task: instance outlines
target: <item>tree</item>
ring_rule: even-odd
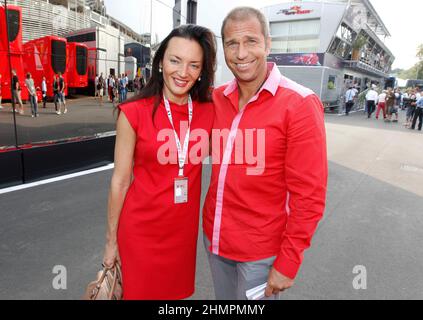
[[[421,44],[420,46],[419,44],[417,51],[418,49],[416,57],[419,58],[420,62],[423,62],[423,44]]]
[[[399,68],[395,68],[397,69],[394,69],[390,72],[394,75],[398,75],[405,71],[406,70]]]
[[[407,70],[403,70],[402,72],[399,72],[397,76],[402,79],[423,79],[423,44],[422,44],[418,46],[416,57],[420,60],[414,66]]]

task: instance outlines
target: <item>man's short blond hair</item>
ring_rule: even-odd
[[[224,43],[224,31],[226,26],[229,21],[244,21],[250,18],[256,18],[259,22],[261,26],[263,36],[266,40],[269,36],[269,29],[267,20],[263,13],[257,9],[250,7],[244,6],[242,7],[238,7],[231,10],[225,18],[222,24],[221,31],[221,36]]]

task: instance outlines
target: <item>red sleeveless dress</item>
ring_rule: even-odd
[[[194,293],[195,280],[196,252],[198,232],[202,168],[201,160],[207,156],[209,142],[214,116],[213,104],[193,102],[193,114],[187,160],[184,169],[184,174],[188,179],[188,203],[174,205],[174,179],[178,176],[177,149],[172,127],[167,116],[163,101],[158,108],[153,123],[152,117],[154,97],[120,105],[120,110],[124,113],[136,134],[137,138],[134,155],[133,181],[127,193],[120,217],[118,231],[118,244],[122,265],[124,300],[173,300],[187,298]],[[187,131],[179,131],[188,126],[188,104],[180,105],[170,102],[176,132],[182,144]],[[172,163],[165,163],[167,158]]]

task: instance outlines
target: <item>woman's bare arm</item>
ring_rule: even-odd
[[[134,152],[136,141],[136,134],[131,126],[124,113],[121,111],[117,123],[117,129],[115,149],[115,166],[109,193],[108,206],[108,225],[106,239],[107,240],[104,261],[105,265],[111,266],[118,257],[119,260],[117,249],[117,232],[120,215],[128,189],[129,189],[132,179],[132,173],[134,157]]]

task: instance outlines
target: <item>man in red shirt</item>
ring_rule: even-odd
[[[246,291],[267,282],[265,297],[277,299],[280,292],[292,286],[303,259],[303,252],[311,245],[311,239],[324,212],[327,186],[327,157],[323,107],[318,97],[310,90],[282,76],[275,64],[266,63],[271,44],[266,20],[261,12],[253,8],[241,7],[230,12],[223,22],[222,37],[226,63],[236,78],[232,82],[214,90],[215,116],[212,143],[213,166],[210,187],[204,206],[203,215],[204,240],[207,250],[217,299],[246,299]]]

